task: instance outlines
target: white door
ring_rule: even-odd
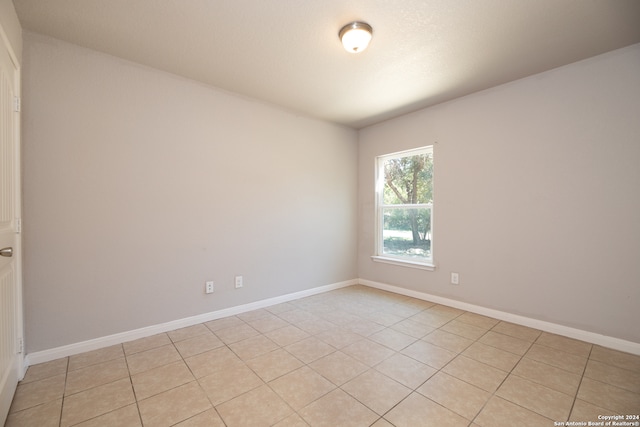
[[[19,378],[22,374],[22,325],[21,298],[20,256],[20,208],[19,153],[19,118],[17,98],[19,81],[19,73],[6,45],[0,40],[0,425],[4,424]]]

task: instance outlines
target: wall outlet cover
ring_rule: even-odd
[[[451,276],[451,284],[458,285],[459,283],[459,274],[457,273],[453,273],[452,271]]]
[[[214,292],[214,282],[212,281],[207,281],[205,285],[205,293],[209,294]]]

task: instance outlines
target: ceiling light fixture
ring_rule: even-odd
[[[369,24],[362,22],[353,22],[344,26],[339,32],[339,37],[341,40],[345,49],[346,50],[351,53],[358,53],[366,49],[372,37],[372,28]]]

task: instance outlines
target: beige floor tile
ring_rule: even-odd
[[[466,313],[465,311],[457,308],[452,307],[445,305],[435,304],[429,308],[428,311],[445,315],[449,315],[451,318],[455,318]]]
[[[599,361],[603,363],[632,371],[640,374],[640,356],[627,353],[595,345],[594,344],[590,357],[591,359]]]
[[[419,323],[434,329],[439,328],[443,326],[452,320],[455,316],[445,313],[440,313],[432,311],[429,309],[411,316],[408,320]]]
[[[160,394],[138,402],[138,406],[144,427],[158,427],[171,426],[177,423],[188,419],[212,408],[211,404],[206,395],[196,381],[183,385]]]
[[[248,324],[263,334],[272,331],[288,326],[289,326],[289,323],[278,317],[270,313],[269,315],[259,319],[250,321],[249,320]]]
[[[296,308],[293,304],[286,302],[267,307],[265,309],[271,313],[277,315],[281,313],[282,313],[293,310]]]
[[[174,343],[198,336],[204,334],[210,333],[210,330],[203,324],[197,324],[188,327],[182,328],[172,331],[168,332],[168,336]]]
[[[280,346],[284,347],[288,345],[302,340],[309,337],[309,333],[306,332],[293,325],[289,325],[282,328],[271,331],[264,335],[266,336]]]
[[[256,336],[260,334],[259,332],[249,325],[245,323],[245,324],[234,326],[228,328],[216,330],[214,333],[227,345],[247,339]]]
[[[584,401],[580,399],[576,399],[571,414],[569,418],[570,421],[595,422],[601,421],[597,416],[604,415],[620,415],[611,412],[611,411],[594,405],[590,403]]]
[[[404,355],[397,353],[375,366],[375,369],[389,377],[410,388],[414,389],[431,377],[437,370],[414,359]]]
[[[394,314],[383,311],[374,311],[376,312],[368,313],[361,316],[366,319],[377,323],[386,327],[389,327],[405,319],[405,318]]]
[[[341,311],[339,306],[341,301],[343,306],[345,301],[344,301],[339,298],[332,299],[334,305],[332,306],[330,302],[317,300],[315,301],[302,301],[297,304],[297,308],[310,314],[321,317],[329,313],[339,310]]]
[[[377,309],[372,304],[368,304],[358,297],[357,297],[350,300],[344,299],[344,304],[341,304],[341,307],[346,311],[356,315],[364,319],[364,316],[372,313]],[[327,306],[331,307],[331,303]]]
[[[422,311],[422,309],[414,306],[398,303],[385,306],[383,309],[384,312],[397,316],[401,318],[406,319]]]
[[[224,423],[218,414],[219,413],[213,408],[198,414],[179,423],[174,426],[176,427],[225,427]]]
[[[494,392],[504,380],[508,374],[505,372],[485,364],[461,355],[457,357],[443,368],[444,372],[478,387],[489,392]]]
[[[410,319],[406,319],[391,326],[391,329],[401,332],[405,334],[413,337],[419,339],[423,337],[432,332],[435,328],[412,320]]]
[[[346,427],[350,427],[369,426],[378,419],[378,415],[369,409],[340,389],[337,389],[310,404],[297,413],[310,425],[314,427],[333,427],[337,426]]]
[[[66,374],[68,365],[68,357],[58,359],[48,362],[29,366],[29,367],[23,379],[20,383],[23,384],[48,378],[59,375]]]
[[[491,394],[481,389],[442,372],[439,372],[432,377],[415,391],[451,410],[469,420],[472,420],[480,411],[491,396]]]
[[[62,399],[52,401],[17,412],[10,413],[6,420],[5,427],[58,427],[62,408]]]
[[[586,377],[618,387],[636,393],[640,393],[640,373],[638,373],[606,364],[593,360],[589,360],[584,375]]]
[[[405,348],[409,345],[416,341],[416,338],[410,336],[394,330],[388,328],[381,331],[375,333],[369,336],[369,339],[390,348],[391,350],[399,351]]]
[[[121,344],[112,346],[92,351],[70,356],[68,370],[70,371],[83,368],[92,365],[124,357],[123,347]]]
[[[372,425],[371,427],[394,427],[393,425],[383,418],[381,418],[373,424]]]
[[[542,345],[584,358],[588,358],[592,348],[592,344],[566,337],[545,332],[543,332],[536,341],[536,343]]]
[[[175,343],[175,347],[183,358],[187,358],[225,345],[217,336],[216,336],[211,332],[207,332],[207,333],[183,340]]]
[[[373,334],[383,330],[386,327],[376,322],[364,319],[359,319],[359,320],[352,322],[342,326],[344,329],[362,336],[365,337],[371,336]]]
[[[492,331],[489,331],[479,339],[479,342],[522,356],[528,351],[532,344],[531,342]]]
[[[474,341],[455,334],[444,331],[440,329],[437,329],[421,339],[424,341],[457,353],[461,352],[471,345]]]
[[[289,345],[284,349],[300,360],[305,363],[310,363],[335,351],[335,348],[314,337],[310,337]]]
[[[30,367],[17,389],[6,426],[55,426],[66,425],[134,427],[160,425],[190,427],[226,425],[209,399],[226,409],[228,425],[275,425],[279,427],[326,425],[400,426],[447,425],[482,427],[509,425],[553,425],[553,421],[565,421],[568,410],[572,421],[597,421],[597,415],[634,413],[640,405],[640,357],[422,300],[360,286],[354,286],[168,332]],[[276,409],[276,416],[263,407],[271,403]],[[294,403],[289,405],[277,389]]]
[[[130,380],[131,379],[127,378],[97,387],[66,397],[63,405],[61,421],[61,427],[71,426],[79,423],[113,411],[135,403],[135,398]]]
[[[246,322],[249,322],[266,318],[273,315],[265,309],[257,309],[254,310],[238,314],[237,317]]]
[[[571,396],[575,396],[581,380],[581,376],[550,365],[545,364],[528,358],[522,358],[512,372],[514,374],[534,382]]]
[[[16,412],[39,405],[57,400],[63,397],[65,384],[66,375],[63,374],[24,384],[19,384],[15,392],[10,412]]]
[[[341,388],[373,411],[380,415],[384,414],[412,392],[412,390],[373,369],[366,372],[346,383]]]
[[[278,317],[292,324],[298,325],[303,322],[311,322],[318,321],[322,320],[315,315],[307,311],[297,308],[296,309],[288,311],[278,314]],[[332,327],[336,327],[333,324]]]
[[[225,346],[184,359],[191,370],[196,379],[206,376],[214,374],[221,371],[231,369],[239,365],[243,365],[243,363],[230,349]]]
[[[488,330],[492,328],[499,323],[499,320],[489,317],[470,312],[466,312],[456,318],[456,320],[476,326],[486,330]]]
[[[501,322],[492,328],[492,331],[500,333],[517,338],[521,339],[526,341],[533,342],[541,335],[541,331],[524,326],[506,322]]]
[[[415,308],[419,310],[425,310],[430,308],[434,308],[439,305],[435,303],[427,300],[408,297],[408,298],[400,302],[406,306]],[[452,310],[457,310],[456,308]],[[391,292],[390,294],[394,295]]]
[[[304,366],[269,383],[270,387],[295,410],[300,409],[336,388],[336,386],[313,370],[311,368]]]
[[[384,418],[390,422],[396,427],[414,427],[418,426],[425,427],[452,427],[467,426],[469,421],[450,410],[442,406],[419,394],[414,392],[385,415]]]
[[[309,425],[296,413],[294,413],[281,421],[274,425],[274,427],[309,427]]]
[[[474,423],[482,427],[510,427],[515,426],[530,427],[553,426],[555,421],[544,417],[541,415],[522,407],[507,401],[498,397],[494,396],[489,401],[477,417],[475,418]]]
[[[284,419],[293,413],[292,409],[275,393],[267,386],[265,385],[218,406],[217,409],[227,427],[243,427],[247,426],[258,427],[268,427]],[[255,404],[260,401],[260,405]]]
[[[229,345],[232,351],[242,360],[246,361],[264,354],[265,354],[280,347],[268,338],[263,335],[259,335]]]
[[[497,396],[535,412],[550,419],[562,421],[567,420],[574,400],[573,397],[532,382],[514,375],[510,375],[496,392]]]
[[[456,353],[434,345],[424,341],[418,341],[401,351],[401,353],[437,369],[440,369],[444,366],[456,356]]]
[[[341,385],[366,371],[369,367],[363,363],[340,351],[336,351],[313,362],[308,366],[318,373],[329,380],[336,385]]]
[[[357,341],[364,339],[364,337],[360,335],[350,331],[345,330],[341,328],[334,328],[320,333],[315,337],[337,349],[340,349]]]
[[[486,329],[479,327],[455,319],[442,326],[440,329],[447,332],[453,333],[472,340],[476,340],[483,336],[487,331]]]
[[[462,353],[463,355],[507,372],[510,372],[520,360],[521,356],[487,345],[483,344],[479,342],[475,342]]]
[[[183,361],[179,361],[146,371],[142,373],[130,376],[131,378],[137,400],[142,400],[152,396],[193,381],[195,379],[191,372]]]
[[[321,313],[316,312],[321,318],[334,324],[340,326],[347,325],[361,320],[361,318],[354,314],[349,313],[343,310],[338,309],[334,309],[332,310],[328,308]]]
[[[214,406],[230,400],[240,395],[265,384],[253,371],[244,364],[240,364],[227,369],[221,370],[213,374],[197,379],[200,385]]]
[[[380,344],[374,342],[368,339],[363,339],[343,348],[341,351],[353,357],[363,363],[371,367],[376,365],[395,353],[394,351]]]
[[[180,355],[173,344],[168,345],[137,353],[127,356],[127,362],[131,376],[160,366],[162,366],[182,359]]]
[[[125,354],[128,356],[137,353],[171,344],[171,340],[166,333],[162,333],[151,336],[124,343],[123,345]]]
[[[525,357],[563,369],[576,374],[582,375],[587,362],[587,359],[555,349],[537,344],[533,344],[529,350],[525,355]]]
[[[137,405],[132,404],[84,422],[76,425],[78,427],[103,427],[107,426],[114,427],[142,427]]]
[[[640,394],[630,392],[621,388],[584,377],[578,391],[577,398],[592,404],[596,406],[601,407],[618,414],[636,414],[640,405]]]
[[[235,316],[229,316],[231,317],[226,317],[203,323],[207,328],[214,332],[223,329],[245,325],[247,323]]]
[[[283,349],[278,349],[254,358],[246,362],[249,367],[264,381],[267,382],[286,374],[303,366],[302,362]]]
[[[66,382],[65,395],[70,395],[91,388],[113,382],[117,380],[129,377],[129,371],[124,357],[122,358],[89,366],[68,373]]]

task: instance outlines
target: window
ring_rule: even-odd
[[[377,252],[373,260],[386,262],[408,264],[433,270],[432,241],[433,181],[433,147],[429,146],[404,152],[377,157],[376,197],[377,217]]]

